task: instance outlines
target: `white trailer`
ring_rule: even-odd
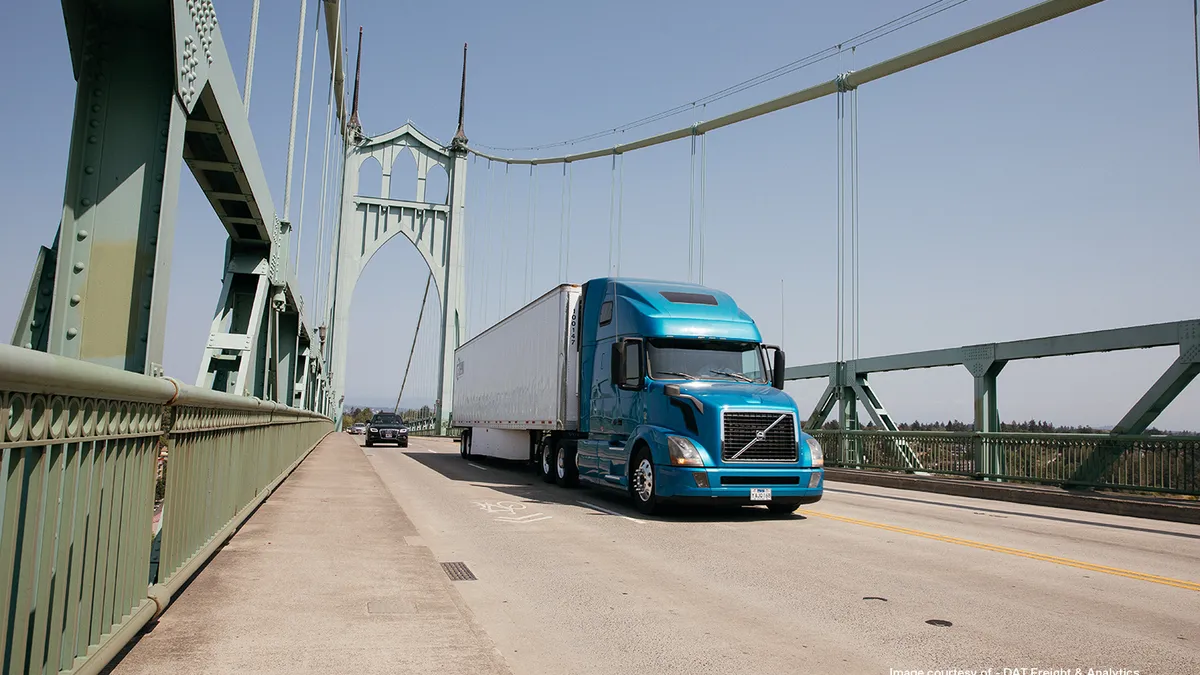
[[[578,411],[579,305],[581,285],[563,284],[551,290],[460,346],[455,352],[455,363],[452,413],[454,426],[465,429],[461,450],[464,455],[480,455],[517,460],[534,459],[533,439],[536,432],[577,430],[579,425]]]

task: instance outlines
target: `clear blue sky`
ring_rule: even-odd
[[[1200,183],[1191,1],[1111,1],[860,89],[861,354],[865,356],[1199,317]],[[362,117],[368,133],[381,133],[410,120],[443,142],[454,134],[462,42],[470,42],[467,131],[472,143],[518,147],[579,136],[684,103],[857,34],[923,4],[922,0],[723,4],[661,3],[405,3],[347,0],[349,39],[365,24]],[[786,349],[793,365],[830,360],[835,352],[836,135],[834,99],[826,99],[713,133],[709,137],[706,283],[732,292],[773,341],[781,339],[780,280],[786,291]],[[59,3],[7,3],[0,10],[0,55],[11,64],[0,108],[0,192],[9,213],[0,254],[0,328],[10,334],[38,245],[50,244],[59,218],[74,92]],[[1004,420],[1036,418],[1067,424],[1113,425],[1175,357],[1173,349],[1013,363],[1000,376],[999,402]],[[354,300],[347,400],[375,402],[395,399],[427,272],[411,247],[397,240],[368,267]],[[686,279],[689,147],[685,140],[625,157],[622,274]],[[193,380],[220,285],[225,233],[185,171],[170,288],[166,372]],[[482,307],[483,280],[498,287],[507,272],[508,312],[523,301],[528,169],[513,169],[507,234],[502,228],[503,175],[492,178],[494,202],[488,221],[486,163],[472,163],[469,172],[470,333],[476,333],[501,314],[494,290]],[[251,118],[277,206],[282,202],[298,4],[289,0],[263,2]],[[1019,9],[1031,0],[974,0],[858,50],[711,105],[704,119],[826,79]],[[877,375],[875,387],[897,420],[971,419],[973,383],[964,368]],[[608,159],[575,167],[570,279],[578,282],[606,273],[610,178]],[[538,294],[557,281],[561,168],[540,169],[533,289]],[[327,57],[319,65],[301,277],[310,285]],[[244,71],[250,3],[216,0],[218,19],[239,79]],[[1200,385],[1194,384],[1160,417],[1159,427],[1200,429]],[[410,386],[413,401],[433,397],[431,341],[424,338]],[[654,133],[695,121],[690,113],[627,134]],[[806,409],[823,383],[788,385]],[[507,271],[499,263],[502,245],[509,246]]]

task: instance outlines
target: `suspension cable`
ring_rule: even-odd
[[[564,251],[564,280],[569,281],[570,277],[570,266],[569,268],[571,247],[570,243],[572,222],[571,215],[573,200],[572,190],[573,186],[573,165],[566,162],[567,172],[567,201],[566,224],[566,243]]]
[[[534,165],[531,164],[527,189],[529,202],[527,207],[525,253],[523,285],[523,302],[528,302],[531,284],[531,270],[533,241],[534,195],[535,176]]]
[[[255,56],[260,8],[260,0],[253,0],[250,28],[246,72],[244,83],[243,103],[248,118],[249,114],[251,93]]]
[[[690,171],[689,178],[689,232],[688,271],[688,283],[694,282],[695,233],[695,175],[696,153],[696,137],[693,126],[693,133],[691,137]]]
[[[507,290],[508,270],[507,260],[509,244],[508,240],[510,216],[510,172],[511,164],[506,163],[504,175],[504,212],[501,219],[502,224],[501,239],[501,277],[498,321],[504,318],[507,305],[508,289]]]
[[[962,4],[968,0],[936,0],[876,27],[801,58],[687,103],[649,115],[625,124],[565,140],[524,147],[499,147],[482,145],[478,147],[499,151],[532,151],[572,145],[613,135],[681,114],[697,105],[720,100],[836,56],[845,48],[860,45],[864,45]]]
[[[562,284],[564,280],[563,259],[564,236],[566,225],[567,187],[567,169],[568,165],[564,163],[562,173],[561,205],[560,212],[559,248],[558,253],[558,274],[557,283]]]
[[[623,208],[624,160],[625,156],[623,153],[620,157],[620,168],[619,183],[617,201],[617,218],[616,241],[616,277],[621,275],[622,230],[623,224]]]
[[[492,207],[494,202],[493,193],[494,178],[493,163],[489,158],[487,165],[488,175],[487,179],[486,222],[485,242],[491,241],[492,237],[487,235],[494,230],[492,217],[493,211]],[[489,302],[490,274],[492,255],[484,256],[483,295],[481,311],[484,325],[488,324],[488,316],[490,307]]]
[[[294,166],[296,128],[302,70],[304,35],[304,27],[306,19],[307,0],[300,0],[300,12],[298,32],[296,44],[295,70],[293,84],[293,95],[292,99],[284,192],[284,198],[283,221],[290,221],[290,215],[292,184],[292,177]]]
[[[1200,0],[1194,0],[1193,5],[1194,52],[1196,81],[1197,110],[1198,140],[1200,144]]]
[[[836,268],[837,278],[836,326],[837,334],[836,361],[839,363],[843,361],[844,329],[843,323],[844,317],[843,307],[844,301],[843,283],[844,213],[844,125],[843,121],[844,107],[844,93],[839,91],[837,97],[837,144],[838,148],[837,169],[838,174],[837,187],[837,264]]]
[[[856,362],[860,355],[860,287],[861,273],[859,261],[860,238],[859,233],[859,191],[858,130],[858,89],[851,91],[851,223],[853,279],[853,328],[852,357]]]
[[[312,46],[312,56],[310,70],[310,83],[308,94],[307,114],[300,197],[300,204],[296,227],[296,257],[294,270],[298,277],[300,267],[302,246],[302,229],[306,200],[306,189],[311,133],[311,126],[314,95],[316,66],[320,31],[320,12],[314,12],[314,34]],[[255,0],[256,9],[259,0]]]
[[[322,297],[321,292],[321,272],[324,266],[324,259],[323,255],[326,233],[326,199],[328,188],[329,150],[332,132],[333,100],[333,74],[331,71],[327,101],[326,122],[322,160],[321,192],[319,201],[318,236],[315,248],[312,290],[313,296],[312,316],[310,320],[316,322],[321,318]]]
[[[426,284],[422,299],[409,356],[393,413],[397,413],[412,363],[413,355],[416,350],[418,337],[422,323],[423,314],[428,297],[429,289],[433,276],[432,271],[427,278]]]
[[[700,182],[700,205],[698,241],[699,247],[698,283],[704,285],[705,253],[706,219],[706,143],[707,135],[703,134],[700,139],[700,155],[701,159]]]
[[[607,272],[609,276],[613,275],[614,241],[615,217],[616,181],[616,166],[617,154],[613,153],[611,161],[610,180],[610,211],[608,241],[608,265]]]

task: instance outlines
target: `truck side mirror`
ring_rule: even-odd
[[[776,348],[775,356],[773,366],[774,366],[773,379],[772,383],[774,387],[780,390],[784,390],[785,380],[785,356],[784,351],[780,348]]]
[[[772,379],[771,383],[773,387],[783,391],[785,380],[785,355],[783,350],[777,346],[763,344],[763,350],[773,350],[774,354]]]

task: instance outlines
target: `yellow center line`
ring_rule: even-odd
[[[797,512],[805,516],[813,516],[900,533],[938,541],[1053,563],[1085,570],[1171,586],[1188,590],[1200,592],[1200,583],[1193,582],[1106,566],[1065,558],[937,534],[821,512],[802,509]]]

